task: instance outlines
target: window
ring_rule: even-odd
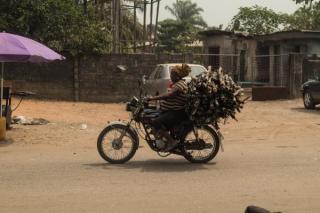
[[[150,79],[156,79],[158,72],[159,69],[161,69],[161,66],[157,66],[153,72],[151,74],[149,78]]]
[[[211,65],[213,69],[218,69],[220,66],[220,47],[209,47],[208,52],[208,53],[212,55],[209,56],[209,65]]]
[[[295,45],[294,48],[294,53],[300,53],[301,52],[301,48],[300,45]]]
[[[155,75],[155,79],[161,79],[163,75],[163,70],[164,72],[163,66],[159,66],[157,70],[157,73]]]
[[[191,74],[190,72],[189,76],[196,76],[200,74],[205,71],[207,70],[203,67],[199,66],[191,66]]]

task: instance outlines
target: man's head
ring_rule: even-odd
[[[170,77],[173,82],[176,82],[187,76],[188,76],[191,71],[191,69],[187,64],[183,64],[181,65],[177,65],[172,68],[170,73]]]

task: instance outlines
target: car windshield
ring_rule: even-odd
[[[191,74],[190,72],[189,76],[196,76],[200,74],[205,71],[206,71],[204,67],[200,66],[189,65],[191,68]],[[170,70],[175,66],[170,66],[169,68]]]

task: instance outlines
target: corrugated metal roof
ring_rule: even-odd
[[[209,37],[212,36],[226,35],[238,37],[253,38],[264,40],[265,39],[277,40],[286,39],[296,39],[296,38],[291,36],[295,35],[299,36],[300,39],[305,37],[306,38],[320,39],[320,31],[306,30],[295,30],[281,31],[268,34],[260,35],[250,35],[246,32],[241,32],[235,31],[235,32],[220,30],[208,30],[206,31],[202,31],[198,33],[201,35]]]

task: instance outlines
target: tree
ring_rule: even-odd
[[[241,7],[239,13],[233,17],[231,23],[227,29],[233,31],[243,31],[247,32],[251,34],[265,34],[275,32],[281,30],[286,27],[288,23],[288,19],[289,15],[280,13],[277,13],[272,10],[265,7],[261,7],[257,5],[250,7]]]
[[[160,50],[170,52],[184,52],[190,50],[192,45],[195,41],[199,40],[198,32],[208,26],[199,14],[204,10],[198,7],[197,4],[193,3],[189,0],[178,0],[171,6],[173,7],[166,6],[166,9],[170,11],[175,18],[176,19],[167,19],[159,23],[158,36],[159,40]]]
[[[314,4],[314,0],[293,0],[298,4],[310,5],[309,6],[311,9],[313,2]]]
[[[85,53],[104,53],[109,52],[109,44],[111,41],[109,27],[106,22],[102,22],[98,20],[92,8],[88,6],[87,16],[83,16],[83,9],[73,1],[67,0],[20,0],[18,1],[6,1],[1,3],[0,10],[0,30],[23,35],[39,41],[60,52],[68,52],[74,55]]]
[[[309,1],[304,1],[302,2],[306,3],[296,11],[289,17],[289,29],[295,29],[314,30],[320,30],[320,4],[319,2]],[[308,7],[304,5],[309,3],[310,4]]]
[[[172,7],[166,6],[165,9],[169,10],[171,14],[175,17],[177,21],[183,21],[187,23],[192,24],[193,26],[202,28],[207,27],[207,25],[200,14],[203,10],[203,9],[198,7],[197,3],[192,3],[191,0],[176,0],[176,3],[173,4]]]
[[[193,43],[197,40],[197,31],[192,31],[193,27],[192,25],[184,22],[170,19],[167,19],[159,23],[158,36],[160,43],[160,49],[161,51],[170,52],[184,52],[188,50],[188,45],[192,44]]]
[[[9,1],[1,0],[0,9],[0,31],[5,31],[26,36],[39,41],[60,52],[67,52],[74,55],[81,54],[102,54],[111,52],[112,37],[111,12],[111,6],[109,0],[41,0],[29,0]],[[121,15],[122,25],[120,34],[124,49],[131,47],[134,34],[136,33],[138,40],[142,35],[142,26],[138,22],[135,29],[133,14],[132,10],[122,10]]]

